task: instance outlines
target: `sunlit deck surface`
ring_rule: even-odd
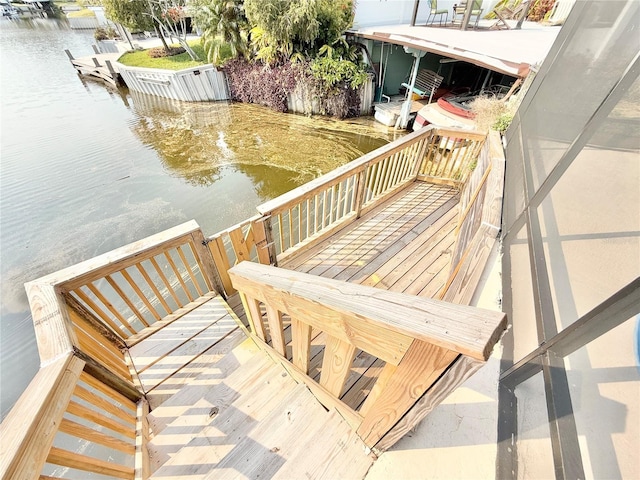
[[[454,245],[458,208],[457,191],[451,187],[420,182],[415,182],[363,217],[297,257],[281,263],[280,267],[320,276],[409,294],[436,298],[446,283],[449,273],[451,252]]]

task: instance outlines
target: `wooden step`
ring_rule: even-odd
[[[210,389],[194,407],[201,424],[196,426],[181,418],[175,420],[152,440],[156,455],[163,455],[170,458],[151,476],[158,479],[197,478],[270,478],[276,476],[283,478],[363,478],[374,459],[339,414],[325,410],[306,387],[295,382],[280,365],[275,364],[264,352],[258,352],[223,381]]]

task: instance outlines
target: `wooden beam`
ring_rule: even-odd
[[[41,471],[57,431],[56,427],[61,421],[84,365],[83,361],[69,353],[41,368],[8,415],[0,425],[0,438],[2,438],[2,449],[0,455],[0,478],[23,479],[37,478]]]
[[[407,352],[406,356],[393,372],[393,374],[385,378],[386,382],[378,396],[368,410],[361,425],[358,429],[358,434],[369,447],[373,447],[404,415],[449,366],[458,355],[456,352],[424,342],[416,340]]]
[[[310,349],[312,330],[311,326],[301,321],[295,317],[291,317],[292,339],[292,353],[293,357],[292,361],[295,366],[306,375],[309,373]]]
[[[47,462],[61,466],[95,473],[123,479],[133,479],[134,475],[134,470],[133,468],[113,463],[61,449],[56,447],[52,447],[47,458]]]
[[[255,298],[334,336],[382,359],[389,363],[398,364],[414,338],[482,360],[486,360],[506,327],[506,317],[505,313],[486,310],[372,288],[244,261],[229,271],[235,287]]]
[[[145,399],[141,399],[137,406],[136,436],[134,465],[135,471],[135,480],[147,480],[150,476],[150,459],[147,445],[149,441],[149,426],[147,418],[149,414],[149,404]]]
[[[461,355],[449,366],[446,371],[438,380],[413,406],[380,440],[375,446],[375,450],[379,454],[392,446],[410,430],[423,419],[445,399],[450,393],[461,385],[479,369],[486,363],[484,362]]]

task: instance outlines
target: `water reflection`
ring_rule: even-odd
[[[393,134],[389,129],[378,128],[369,120],[346,122],[319,117],[312,118],[304,116],[277,113],[260,106],[222,102],[208,103],[183,103],[131,92],[134,109],[140,118],[133,130],[143,143],[156,150],[168,172],[181,177],[192,185],[206,186],[220,180],[220,166],[233,165],[253,178],[262,200],[269,199],[287,191],[293,186],[302,184],[390,141]],[[279,182],[288,178],[286,189]]]

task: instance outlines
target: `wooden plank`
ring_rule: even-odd
[[[106,328],[96,321],[91,324],[85,317],[81,316],[75,308],[73,309],[69,308],[69,314],[76,329],[81,329],[87,333],[91,338],[100,343],[103,348],[110,354],[116,358],[123,359],[123,351],[126,347],[123,341],[114,334],[111,330]],[[117,339],[120,345],[116,345],[114,339]],[[73,297],[68,297],[75,301]]]
[[[184,249],[185,245],[182,245],[178,247],[177,246],[176,250],[191,280],[197,291],[199,296],[202,296],[204,293],[192,268],[184,253],[183,249]],[[191,246],[187,243],[187,247]]]
[[[123,479],[134,479],[134,470],[133,468],[120,465],[95,458],[61,449],[56,447],[52,447],[47,458],[47,463],[49,463],[61,466],[110,476]]]
[[[204,352],[238,328],[235,319],[228,315],[221,318],[193,336],[172,351],[152,362],[144,369],[139,370],[138,376],[144,388],[144,392],[150,392],[157,386],[181,370],[184,366],[189,364],[197,358]],[[134,356],[134,365],[137,359]]]
[[[191,242],[188,244],[199,267],[205,282],[206,286],[209,291],[216,291],[220,294],[225,294],[222,279],[222,273],[215,263],[202,231],[199,229],[191,233]]]
[[[402,418],[375,446],[376,452],[383,452],[392,446],[410,430],[429,414],[434,409],[454,390],[460,386],[480,368],[486,363],[484,362],[460,355],[437,381],[414,405]]]
[[[266,312],[269,329],[270,337],[272,341],[273,348],[279,353],[284,356],[286,355],[286,351],[283,328],[282,313],[266,304]]]
[[[266,341],[266,334],[262,318],[262,314],[258,300],[252,297],[248,297],[241,292],[240,296],[251,327],[252,333],[262,340]]]
[[[134,429],[100,413],[83,405],[73,401],[70,401],[67,407],[67,412],[85,420],[93,422],[128,438],[135,439],[135,433]]]
[[[93,393],[79,385],[76,385],[73,394],[79,398],[86,401],[92,405],[103,410],[108,413],[113,415],[131,425],[135,425],[135,418],[133,414],[120,408],[104,398]]]
[[[75,437],[83,439],[93,443],[99,444],[109,448],[117,450],[129,455],[133,455],[135,452],[135,447],[133,443],[128,443],[117,438],[100,432],[92,428],[87,427],[83,425],[63,417],[59,426],[59,431]]]
[[[272,479],[288,480],[294,478],[305,478],[317,480],[333,480],[341,478],[349,478],[358,479],[365,478],[367,472],[375,460],[373,455],[367,454],[366,447],[351,427],[344,420],[337,411],[333,410],[328,413],[322,427],[317,433],[305,431],[305,435],[295,442],[298,447],[293,455],[287,457],[287,461],[274,475]]]
[[[352,344],[341,341],[334,337],[328,336],[326,340],[326,344],[324,352],[320,384],[332,394],[339,398],[341,394],[352,364],[356,349]]]
[[[127,325],[130,330],[132,329],[129,323],[125,318],[91,281],[85,287],[89,289],[97,299],[97,300],[103,304],[122,325]],[[126,303],[130,300],[108,274],[105,278],[109,284]],[[88,302],[87,298],[80,297],[90,306],[96,311],[103,320],[108,321],[109,316],[100,310],[96,310],[96,304]],[[130,307],[134,314],[137,312],[132,303]],[[74,292],[79,295],[83,291],[79,289]],[[110,325],[117,325],[115,323],[110,323]]]
[[[205,304],[217,296],[216,292],[210,292],[180,308],[172,313],[166,316],[160,321],[156,322],[152,325],[126,339],[126,343],[129,347],[133,347],[158,331],[165,328],[172,323]]]
[[[79,340],[78,349],[87,355],[103,365],[110,371],[125,379],[131,380],[130,372],[127,367],[122,354],[118,357],[112,354],[92,337],[82,330],[77,329],[76,334]]]
[[[75,295],[87,306],[95,313],[95,315],[125,338],[129,335],[123,329],[129,330],[130,334],[135,334],[136,330],[126,321],[120,325],[117,324],[81,289],[70,291]]]
[[[298,367],[273,351],[266,343],[259,339],[255,340],[271,358],[282,366],[294,380],[300,383],[304,383],[309,389],[320,403],[321,403],[328,409],[334,408],[339,411],[342,417],[348,422],[351,427],[355,429],[361,424],[363,417],[357,412],[352,409],[339,399],[337,398],[321,385],[312,379]]]
[[[380,161],[380,160],[392,155],[396,152],[404,149],[413,143],[418,141],[423,137],[427,137],[431,135],[432,127],[427,127],[411,133],[353,161],[330,172],[306,184],[261,205],[257,207],[258,212],[264,215],[283,211],[290,206],[308,198],[325,189],[330,185],[334,185],[348,177],[362,171],[369,165]]]
[[[121,406],[129,408],[133,412],[136,408],[136,404],[130,399],[119,392],[100,381],[86,372],[82,372],[80,376],[80,381],[99,391],[114,401],[120,404]]]
[[[174,274],[175,275],[183,290],[190,302],[195,301],[192,295],[184,281],[184,280],[173,259],[168,251],[164,251],[163,253]]]
[[[149,260],[152,264],[157,273],[161,279],[163,283],[178,307],[179,308],[184,306],[177,295],[171,284],[157,262],[156,258],[149,258]]]
[[[152,305],[146,296],[138,286],[129,273],[125,270],[122,270],[119,272],[131,287],[155,319],[157,321],[161,319],[161,317]],[[145,327],[149,327],[149,321],[148,323],[142,314],[138,317]]]
[[[361,407],[358,411],[365,418],[387,387],[391,379],[395,374],[398,368],[397,366],[390,364],[385,364]]]
[[[36,282],[25,283],[25,288],[27,293],[41,362],[51,360],[72,351],[74,346],[77,342],[69,316],[61,294],[57,292],[53,286]]]
[[[296,317],[291,317],[292,343],[292,352],[293,364],[305,374],[309,374],[310,349],[312,329],[310,325],[301,321]]]
[[[236,264],[242,261],[250,261],[250,247],[247,246],[244,235],[241,228],[237,229],[229,232],[229,236],[234,251],[236,255]]]
[[[228,312],[220,302],[212,300],[191,311],[176,321],[168,325],[129,349],[134,364],[139,375],[166,355],[176,350],[193,338],[219,322],[226,317],[228,321],[220,325],[227,332],[235,327],[235,321],[229,317]]]
[[[375,359],[374,361],[362,374],[343,395],[340,400],[351,408],[357,411],[361,406],[370,393],[372,388],[379,377],[385,364],[381,359]]]
[[[84,364],[84,362],[69,354],[52,361],[41,368],[10,412],[0,425],[0,438],[2,438],[2,451],[0,455],[0,478],[27,479],[36,478],[40,474],[50,448],[57,432],[57,428],[62,418]]]
[[[351,284],[248,262],[244,262],[230,271],[234,285],[293,317],[304,318],[307,323],[378,357],[390,363],[398,364],[397,352],[406,352],[403,342],[408,338],[415,338],[483,360],[488,358],[493,347],[506,327],[506,315],[502,313],[428,299]]]
[[[230,266],[222,238],[218,236],[210,238],[208,245],[210,251],[216,268],[219,273],[224,290],[227,295],[231,295],[236,292],[232,285],[227,272],[230,268]]]
[[[155,296],[161,304],[165,310],[166,314],[171,314],[172,310],[155,284],[150,277],[148,273],[141,263],[135,265],[140,275],[144,278],[148,285],[152,290]]]
[[[368,446],[373,447],[402,417],[437,379],[440,375],[458,356],[457,352],[421,341],[415,340],[405,357],[392,375],[384,371],[381,377],[387,381],[381,392],[370,407],[366,404],[368,412],[358,430],[358,434]]]
[[[122,336],[116,331],[106,325],[81,304],[74,296],[69,293],[63,294],[64,301],[68,307],[68,313],[74,324],[80,324],[85,325],[95,331],[97,336],[104,339],[108,342],[115,348],[119,350],[126,348],[126,344]]]
[[[236,328],[226,336],[199,355],[195,357],[189,362],[182,365],[169,377],[166,378],[160,383],[147,392],[146,396],[149,401],[150,407],[155,410],[159,406],[163,404],[183,389],[188,388],[197,383],[204,380],[199,376],[218,366],[219,362],[237,346],[248,338],[240,328]]]
[[[145,399],[141,399],[137,405],[136,422],[136,429],[134,457],[134,478],[137,480],[147,480],[150,476],[150,469],[149,454],[147,446],[149,441],[149,427],[147,419],[149,412],[149,404]]]

